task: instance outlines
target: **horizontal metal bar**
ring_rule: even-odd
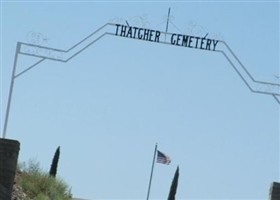
[[[55,51],[62,52],[66,53],[64,52],[68,52],[66,50],[58,49],[44,46],[38,45],[27,43],[20,42],[21,45],[24,45],[37,48],[45,49]]]
[[[19,54],[30,56],[41,58],[48,59],[48,60],[52,60],[61,62],[65,62],[65,61],[61,59],[57,59],[49,57],[37,55],[28,53],[19,52]]]

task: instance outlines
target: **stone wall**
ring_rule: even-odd
[[[0,199],[7,200],[11,199],[11,195],[12,193],[15,176],[17,166],[18,152],[19,154],[20,144],[19,142],[15,140],[3,139],[1,137],[0,142]]]
[[[270,189],[270,200],[280,200],[280,183],[274,182],[273,182]]]

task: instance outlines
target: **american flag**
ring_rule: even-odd
[[[169,165],[171,162],[171,161],[170,157],[163,153],[157,150],[157,163],[160,163]]]

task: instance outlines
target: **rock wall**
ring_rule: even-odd
[[[7,200],[11,199],[11,198],[15,176],[17,166],[18,152],[19,154],[20,144],[19,142],[15,140],[3,139],[1,137],[0,142],[0,199],[3,200]]]
[[[270,189],[270,200],[280,200],[280,183],[274,182],[273,182]]]

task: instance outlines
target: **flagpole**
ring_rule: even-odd
[[[157,151],[157,144],[156,142],[154,153],[153,159],[151,172],[150,177],[149,185],[148,189],[147,198],[146,200],[149,200],[149,198],[151,186],[152,179],[154,167],[155,160]]]

